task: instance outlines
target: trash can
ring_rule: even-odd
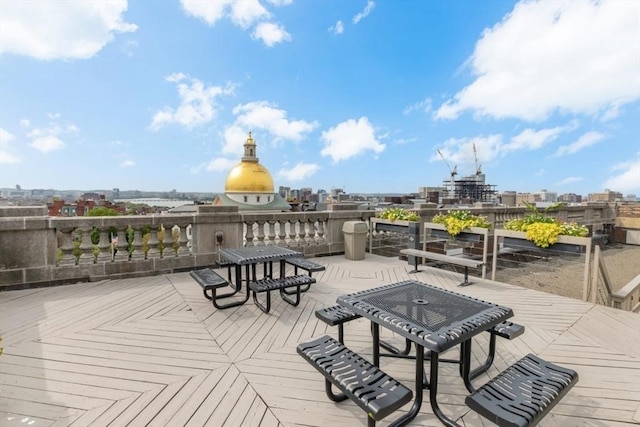
[[[345,257],[349,260],[364,260],[366,247],[368,226],[364,221],[346,221],[343,225],[343,230],[345,245]]]

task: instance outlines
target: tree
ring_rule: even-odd
[[[87,216],[93,216],[91,217],[102,216],[118,216],[119,214],[118,212],[113,209],[104,207],[98,207],[91,209],[87,214]]]

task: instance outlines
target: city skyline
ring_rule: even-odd
[[[226,174],[239,161],[248,131],[253,132],[260,161],[273,175],[275,187],[345,188],[348,193],[405,193],[442,185],[456,166],[459,178],[482,170],[499,191],[576,193],[581,195],[608,190],[640,194],[640,38],[640,3],[621,1],[484,1],[433,2],[376,0],[311,2],[280,0],[205,2],[177,0],[168,2],[1,2],[0,26],[0,187],[110,189],[223,193]]]

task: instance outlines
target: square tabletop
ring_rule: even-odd
[[[413,280],[409,280],[338,297],[337,302],[368,319],[432,351],[441,352],[478,334],[513,316],[512,309]]]
[[[220,250],[220,255],[225,259],[239,265],[256,264],[256,263],[278,261],[288,258],[297,257],[301,257],[303,253],[286,248],[274,245],[267,246],[255,246],[239,248],[234,249],[230,248]]]

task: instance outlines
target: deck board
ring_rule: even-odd
[[[187,273],[0,292],[0,332],[5,350],[0,360],[0,424],[10,426],[9,417],[28,417],[43,426],[138,426],[190,425],[283,427],[296,426],[366,426],[366,415],[350,401],[337,404],[326,399],[323,377],[294,352],[297,343],[327,333],[337,337],[337,330],[316,319],[315,310],[332,305],[340,295],[408,279],[414,279],[513,308],[515,321],[526,326],[525,334],[513,341],[499,339],[495,361],[489,371],[473,381],[478,386],[529,352],[579,371],[580,381],[543,421],[540,426],[591,425],[607,426],[640,425],[640,315],[488,280],[474,279],[473,286],[459,287],[462,275],[453,271],[425,266],[416,274],[407,262],[367,254],[364,261],[348,261],[342,255],[316,259],[327,268],[312,275],[317,279],[296,308],[283,302],[276,291],[272,296],[272,311],[265,315],[252,302],[227,310],[216,310]],[[454,365],[444,365],[440,376],[441,406],[444,412],[460,419],[465,426],[487,426],[492,425],[463,405],[467,393]],[[360,318],[345,325],[345,341],[348,347],[370,359],[372,350],[369,322]],[[384,358],[381,368],[405,384],[413,384],[414,362]],[[440,426],[426,401],[413,425]],[[473,364],[485,359],[488,333],[474,338]],[[382,337],[402,347],[404,339],[381,329]],[[378,425],[385,426],[397,416],[392,415]]]

